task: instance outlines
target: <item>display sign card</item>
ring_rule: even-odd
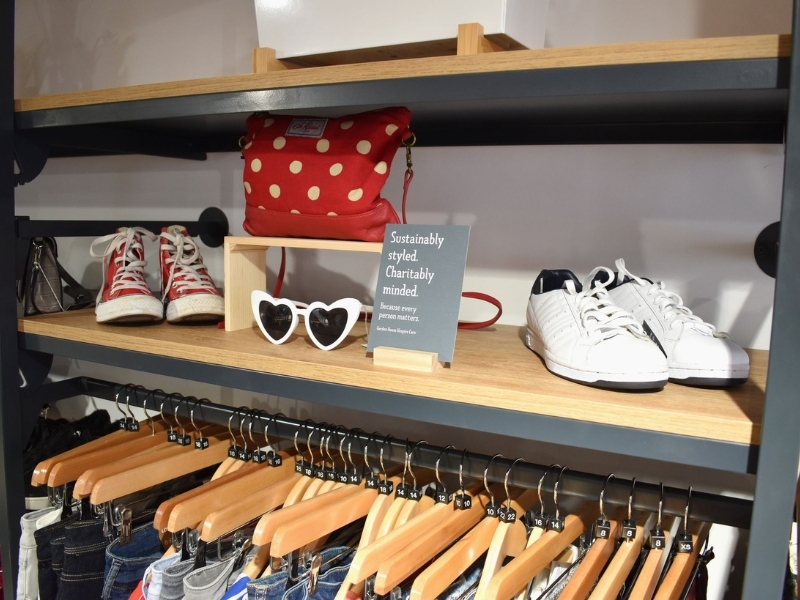
[[[469,226],[390,225],[386,229],[368,343],[368,352],[382,346],[437,353],[440,361],[451,362],[453,357],[458,318],[469,239]]]

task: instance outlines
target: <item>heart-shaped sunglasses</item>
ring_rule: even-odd
[[[251,294],[252,311],[260,329],[267,339],[274,344],[280,344],[287,340],[297,327],[300,315],[304,317],[305,326],[310,338],[317,347],[323,350],[331,350],[340,344],[352,329],[358,319],[363,307],[360,301],[353,298],[343,298],[329,305],[318,301],[308,304],[273,297],[264,291],[254,290]]]

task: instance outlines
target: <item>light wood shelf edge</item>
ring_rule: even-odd
[[[348,82],[383,80],[412,77],[556,68],[635,64],[789,57],[791,50],[791,35],[784,34],[631,43],[486,53],[462,56],[445,56],[329,66],[159,83],[15,99],[15,111],[20,112],[92,105],[108,103],[218,93],[247,91]]]
[[[203,363],[279,374],[292,377],[537,414],[743,444],[757,444],[759,440],[768,351],[751,351],[751,381],[743,387],[729,390],[707,390],[670,384],[661,392],[642,394],[626,394],[594,389],[565,381],[548,373],[539,359],[521,344],[517,327],[502,326],[490,331],[460,331],[457,339],[455,359],[450,368],[427,374],[396,371],[373,366],[361,344],[366,339],[363,325],[359,323],[350,343],[330,352],[320,352],[300,335],[278,347],[265,341],[256,328],[227,333],[213,328],[193,328],[191,341],[180,341],[185,335],[175,336],[175,326],[165,324],[153,327],[126,328],[98,325],[90,312],[76,318],[77,313],[19,319],[20,332],[170,357],[185,356]],[[486,364],[486,355],[495,357],[492,364]]]

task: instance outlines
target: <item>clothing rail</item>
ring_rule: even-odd
[[[383,446],[384,463],[404,464],[407,447],[414,448],[411,463],[416,466],[433,468],[440,457],[439,473],[457,474],[461,463],[465,480],[482,480],[488,464],[487,480],[501,483],[515,457],[499,458],[490,461],[489,456],[452,449],[445,451],[442,447],[411,442],[381,435],[375,435],[358,430],[345,430],[351,432],[350,445],[352,454],[362,455],[367,444],[369,465],[375,469],[379,467],[378,453]],[[131,406],[142,407],[146,400],[146,411],[155,419],[162,404],[165,415],[173,415],[177,410],[180,423],[189,433],[193,431],[190,421],[190,410],[194,410],[194,420],[227,426],[230,420],[232,431],[238,436],[240,419],[244,419],[245,436],[252,425],[246,409],[239,409],[213,403],[207,400],[133,387],[87,377],[75,378],[76,386],[68,386],[71,390],[80,389],[87,395],[113,401],[118,400],[121,410],[127,402]],[[744,528],[749,528],[753,501],[743,499],[692,491],[688,520],[697,520]],[[264,428],[269,425],[270,442],[293,440],[299,428],[298,441],[305,443],[309,430],[320,426],[310,421],[300,421],[283,416],[268,417],[263,414],[252,419],[253,438],[259,443],[263,441]],[[561,475],[558,487],[558,497],[575,497],[588,501],[597,501],[607,476],[568,470]],[[509,486],[535,488],[548,466],[519,461],[511,471],[508,480]],[[658,510],[661,488],[660,484],[646,483],[636,479],[633,505],[635,509],[654,512]],[[663,514],[683,516],[687,500],[687,490],[664,486],[663,491]],[[605,486],[604,505],[627,505],[632,481],[614,478]],[[553,490],[560,469],[551,469],[542,486],[542,495],[547,513],[554,513]],[[319,429],[312,437],[315,460],[319,457]],[[338,444],[330,443],[331,454],[338,459]],[[496,497],[496,503],[506,499],[502,493]],[[346,440],[343,447],[346,453],[348,444]],[[447,491],[457,491],[454,486]]]

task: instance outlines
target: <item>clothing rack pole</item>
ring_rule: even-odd
[[[194,420],[227,425],[230,418],[233,432],[238,435],[240,418],[244,418],[244,431],[249,431],[250,419],[242,410],[176,394],[169,401],[170,394],[81,376],[81,381],[87,395],[112,401],[118,400],[121,409],[125,403],[140,408],[147,401],[146,411],[155,419],[163,402],[164,415],[172,415],[177,409],[181,424],[190,432],[189,413],[194,408]],[[689,520],[707,521],[746,529],[751,519],[752,501],[701,492],[692,492]],[[407,441],[355,431],[350,440],[352,454],[364,455],[363,445],[368,444],[370,465],[375,468],[379,467],[378,454],[383,446],[385,462],[404,464]],[[315,429],[317,424],[310,421],[300,421],[283,416],[269,417],[264,415],[251,421],[254,439],[261,442],[268,423],[270,440],[293,440],[296,431],[301,429],[298,441],[304,442],[310,428]],[[596,502],[607,477],[566,469],[559,484],[559,497],[574,497]],[[452,450],[442,455],[443,448],[426,444],[418,447],[413,453],[412,465],[433,468],[440,456],[440,473],[458,474],[463,450]],[[509,484],[516,487],[536,488],[547,466],[526,462],[516,464],[510,475]],[[633,506],[638,510],[657,511],[661,487],[657,484],[636,481]],[[605,487],[604,504],[627,506],[631,482],[623,479],[614,479]],[[687,490],[664,487],[663,514],[683,516],[687,498]],[[482,454],[468,453],[463,462],[464,479],[481,480],[491,457]],[[557,477],[557,469],[552,469],[541,489],[546,511],[552,514],[554,506],[552,490]],[[490,481],[501,482],[514,457],[492,461],[487,476]],[[319,429],[312,437],[312,446],[319,448],[319,433]],[[331,454],[338,458],[338,444],[331,443]],[[495,501],[505,500],[501,494]],[[416,441],[408,444],[412,449]],[[348,441],[344,442],[345,453]]]

